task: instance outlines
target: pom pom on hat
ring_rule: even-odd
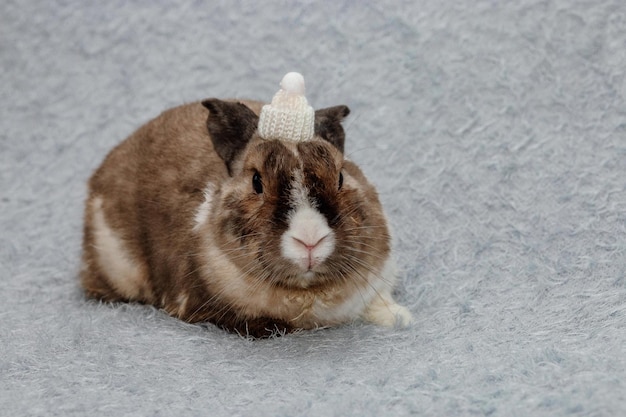
[[[267,139],[277,139],[295,141],[308,141],[314,136],[314,120],[315,114],[313,109],[308,103],[305,96],[304,77],[300,74],[293,71],[284,76],[280,84],[280,89],[273,97],[271,104],[263,106],[260,115],[258,126],[258,132],[261,137]]]

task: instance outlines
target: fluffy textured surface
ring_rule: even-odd
[[[67,1],[4,0],[0,9],[0,289],[0,414],[8,416],[47,415],[259,416],[392,415],[607,415],[626,415],[626,4],[622,0],[594,1],[355,1],[309,2]],[[241,97],[270,100],[283,74],[293,70],[305,74],[308,101],[317,108],[347,103],[353,111],[347,122],[347,152],[378,186],[395,234],[395,247],[401,275],[397,298],[413,312],[417,323],[407,330],[388,330],[361,323],[254,343],[210,327],[188,325],[148,306],[108,305],[85,301],[77,285],[85,182],[109,150],[141,124],[170,106],[208,97]]]

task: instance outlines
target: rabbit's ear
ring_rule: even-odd
[[[344,105],[336,106],[318,110],[315,113],[315,134],[326,140],[332,144],[343,153],[344,151],[345,133],[341,123],[344,118],[351,112],[348,107]]]
[[[206,124],[216,152],[225,162],[230,172],[232,162],[240,153],[245,148],[257,129],[258,123],[258,116],[249,108],[245,105],[239,102],[234,102],[224,101],[217,99],[206,99],[201,104],[208,109],[209,113]]]

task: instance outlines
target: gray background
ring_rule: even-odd
[[[137,415],[170,416],[304,415],[506,415],[626,415],[626,4],[622,1],[342,1],[314,2],[68,1],[3,0],[0,11],[0,415]],[[133,305],[108,306],[85,301],[77,285],[85,182],[108,151],[137,127],[168,107],[208,97],[271,98],[283,74],[295,70],[305,74],[309,101],[317,108],[337,104],[349,104],[353,113],[346,122],[348,156],[359,163],[379,189],[395,233],[396,256],[402,272],[396,297],[413,312],[417,323],[409,330],[385,330],[361,323],[255,343],[215,329],[185,324],[149,307]]]

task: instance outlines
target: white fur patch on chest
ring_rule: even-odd
[[[363,314],[371,303],[378,298],[384,299],[391,298],[390,294],[395,283],[396,279],[395,264],[390,256],[386,261],[381,271],[371,271],[367,277],[365,286],[362,278],[357,280],[353,285],[348,287],[350,290],[355,289],[351,295],[338,304],[329,304],[322,298],[316,298],[311,312],[314,317],[318,318],[323,322],[333,323],[338,322],[345,322],[357,319]]]

